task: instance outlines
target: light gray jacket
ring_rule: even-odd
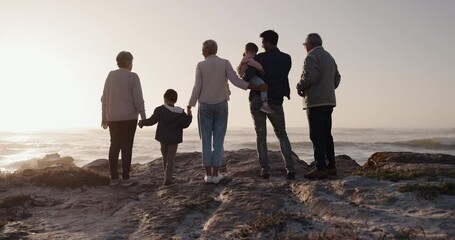
[[[144,102],[140,80],[136,73],[121,68],[110,72],[106,80],[101,100],[102,104],[102,116],[104,120],[111,121],[116,121],[133,120],[138,119],[138,115],[139,113],[142,119],[146,119]]]
[[[301,79],[297,85],[297,89],[304,92],[303,109],[321,106],[336,106],[335,90],[340,83],[341,77],[337,68],[337,65],[333,57],[321,47],[316,47],[309,52],[305,60]]]

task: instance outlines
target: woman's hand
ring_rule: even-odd
[[[192,107],[191,106],[187,106],[187,112],[188,116],[192,116],[192,112],[191,109]]]
[[[103,119],[101,123],[101,127],[104,129],[107,129],[108,127],[108,121],[107,121]]]

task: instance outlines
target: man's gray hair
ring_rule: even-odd
[[[308,33],[307,40],[306,38],[305,44],[307,43],[313,46],[322,46],[322,39],[319,34],[315,33],[310,33],[309,35]]]
[[[216,54],[218,49],[217,44],[214,40],[210,39],[203,42],[203,47],[202,49],[204,52],[205,50],[207,54],[212,55]]]

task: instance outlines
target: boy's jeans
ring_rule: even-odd
[[[228,114],[228,105],[227,101],[221,103],[215,104],[209,104],[199,103],[199,110],[198,114],[199,124],[199,130],[202,141],[202,149],[203,165],[206,167],[214,166],[215,167],[221,167],[224,155],[224,140],[227,128]],[[213,146],[213,152],[212,149],[212,144]]]
[[[249,81],[249,83],[257,85],[265,84],[265,82],[260,78],[257,76],[252,77]],[[263,103],[268,101],[268,98],[267,93],[265,90],[264,92],[260,92],[261,98],[261,100]]]

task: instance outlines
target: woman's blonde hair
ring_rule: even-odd
[[[217,48],[218,50],[217,44],[214,40],[210,39],[203,42],[203,46],[202,50],[206,52],[209,55],[213,55],[217,53]]]

